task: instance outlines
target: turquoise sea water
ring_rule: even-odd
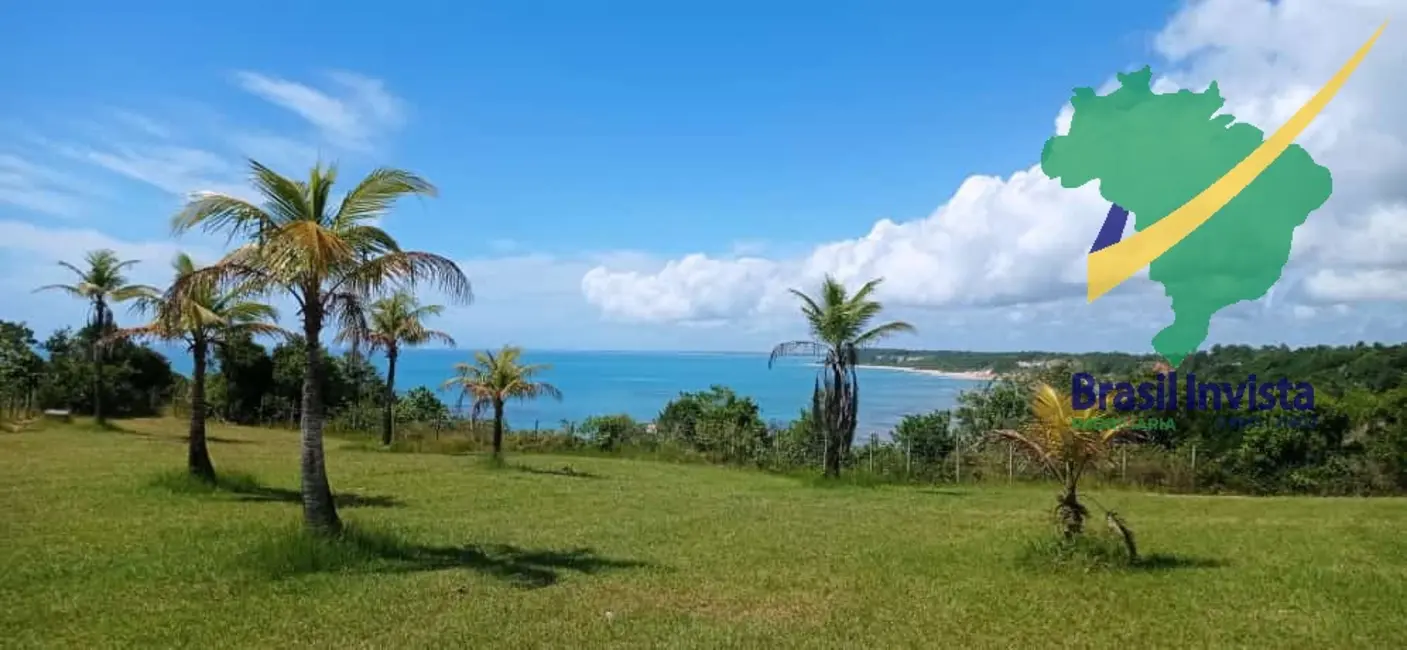
[[[555,427],[563,420],[578,422],[591,415],[624,413],[641,420],[653,419],[668,401],[683,391],[706,390],[712,383],[727,386],[742,395],[752,397],[759,405],[765,420],[791,420],[809,404],[817,368],[804,359],[781,359],[769,371],[765,354],[737,353],[621,352],[537,352],[529,350],[524,353],[527,362],[552,365],[541,377],[563,391],[563,401],[545,400],[509,404],[506,416],[513,428]],[[887,433],[905,414],[950,408],[961,391],[982,386],[982,382],[947,378],[889,369],[858,369],[861,390],[859,436]],[[397,390],[402,393],[419,385],[437,391],[442,382],[453,374],[454,363],[471,360],[469,350],[406,350],[397,367]],[[171,354],[173,366],[179,372],[189,372],[189,355]],[[456,395],[441,392],[441,398],[453,408]],[[385,357],[373,356],[373,362],[385,373]]]

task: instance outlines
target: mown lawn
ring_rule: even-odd
[[[530,469],[490,469],[476,458],[371,452],[329,439],[329,463],[334,489],[346,494],[342,517],[372,540],[343,556],[299,547],[296,443],[293,433],[214,427],[213,455],[219,471],[254,477],[216,494],[177,493],[152,482],[185,462],[179,423],[155,420],[122,423],[121,433],[72,427],[0,436],[0,647],[366,647],[370,648],[527,647],[876,647],[1264,647],[1285,648],[1400,647],[1407,633],[1407,500],[1177,497],[1103,491],[1093,496],[1126,515],[1145,553],[1162,556],[1153,567],[1088,572],[1033,569],[1016,561],[1031,540],[1050,533],[1051,489],[1029,487],[837,488],[748,471],[606,459],[518,456],[510,460]]]

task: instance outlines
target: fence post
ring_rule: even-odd
[[[1196,459],[1197,459],[1197,446],[1194,442],[1191,449],[1191,484],[1194,491],[1196,490],[1197,486]]]
[[[1009,483],[1014,482],[1014,443],[1008,441],[1008,479]]]
[[[962,460],[961,435],[956,438],[955,452],[955,483],[961,483],[961,462]]]
[[[1121,481],[1127,484],[1127,445],[1120,445],[1121,451]]]
[[[869,452],[869,470],[872,475],[874,471],[874,451],[877,441],[877,435],[872,433],[870,437]]]
[[[911,441],[906,440],[905,446],[906,466],[906,477],[912,476],[912,464]]]

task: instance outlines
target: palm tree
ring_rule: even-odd
[[[869,281],[853,294],[830,275],[825,275],[818,299],[795,289],[790,290],[802,303],[802,313],[807,319],[812,339],[782,343],[773,348],[768,361],[769,369],[778,357],[802,354],[822,357],[822,364],[813,393],[813,415],[826,440],[823,463],[825,476],[839,476],[842,458],[849,453],[855,435],[859,402],[858,378],[855,371],[858,350],[895,334],[916,332],[915,327],[905,322],[897,321],[869,327],[882,310],[881,304],[870,297],[883,280],[879,278]]]
[[[1020,429],[995,431],[997,435],[1014,443],[1061,483],[1062,489],[1057,498],[1056,515],[1067,539],[1081,534],[1088,511],[1078,500],[1078,483],[1086,470],[1097,463],[1107,461],[1112,443],[1131,432],[1123,419],[1106,420],[1108,427],[1096,428],[1084,423],[1100,418],[1104,412],[1096,407],[1076,410],[1068,397],[1043,381],[1033,384],[1030,401],[1030,417]]]
[[[364,323],[356,323],[338,333],[337,342],[350,342],[356,347],[365,342],[371,351],[384,350],[388,361],[386,389],[383,402],[382,425],[382,445],[391,445],[393,433],[393,409],[396,399],[394,387],[397,361],[402,346],[414,347],[436,340],[454,347],[455,341],[447,333],[426,328],[424,321],[428,318],[441,315],[444,309],[442,305],[421,305],[411,293],[398,292],[371,303],[363,318]]]
[[[538,374],[551,368],[547,364],[520,364],[522,348],[514,346],[503,346],[496,354],[492,351],[475,352],[474,364],[460,363],[455,366],[456,376],[445,381],[442,389],[458,388],[461,393],[460,403],[466,398],[472,399],[472,412],[476,416],[486,408],[492,408],[494,420],[493,427],[492,450],[494,459],[501,459],[505,403],[510,399],[527,400],[545,396],[561,400],[562,393],[551,384],[535,380]]]
[[[274,323],[278,315],[272,306],[250,300],[250,286],[221,287],[207,278],[182,284],[182,279],[194,275],[198,269],[191,256],[179,252],[173,263],[175,274],[172,285],[182,287],[178,292],[150,294],[137,299],[138,307],[153,316],[152,321],[144,326],[114,331],[111,337],[145,337],[186,343],[194,362],[189,392],[190,414],[188,448],[188,469],[192,475],[209,483],[215,483],[215,471],[207,448],[205,397],[206,372],[209,352],[212,346],[222,345],[232,336],[283,333]]]
[[[137,260],[120,260],[115,252],[109,249],[100,249],[87,252],[85,259],[88,269],[82,269],[67,262],[60,261],[59,265],[71,271],[78,276],[78,281],[72,285],[56,284],[43,286],[34,291],[60,290],[89,303],[89,322],[93,332],[91,353],[95,371],[93,393],[93,411],[95,419],[100,426],[105,423],[102,397],[106,387],[104,381],[104,354],[106,345],[104,338],[116,326],[112,308],[116,304],[133,300],[157,291],[151,287],[129,283],[124,271],[137,263]]]
[[[374,169],[337,202],[331,196],[337,169],[316,164],[305,180],[293,180],[251,159],[251,183],[262,201],[258,204],[235,196],[209,192],[198,193],[172,221],[176,234],[197,227],[247,240],[217,263],[191,277],[205,275],[238,280],[267,291],[282,290],[293,298],[301,315],[305,352],[301,412],[301,486],[305,525],[316,532],[335,533],[342,529],[327,477],[323,444],[322,337],[324,326],[358,327],[366,300],[423,282],[433,282],[453,300],[468,303],[472,298],[471,284],[454,262],[440,255],[402,250],[394,238],[373,223],[405,195],[435,195],[434,186],[410,172],[388,168]]]

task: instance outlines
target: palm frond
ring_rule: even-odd
[[[432,341],[442,343],[450,347],[456,346],[457,344],[454,338],[447,333],[439,330],[430,330],[426,329],[418,332],[414,340],[408,338],[406,342],[416,345],[427,343]]]
[[[285,227],[301,221],[318,224],[317,217],[319,213],[315,211],[303,186],[253,159],[249,159],[250,181],[265,203],[265,208],[271,218],[269,226],[276,228]],[[320,176],[319,169],[314,167],[312,177]]]
[[[212,192],[200,192],[192,195],[191,199],[178,214],[172,218],[171,227],[173,234],[181,234],[197,227],[207,232],[227,232],[227,242],[238,236],[247,236],[253,239],[260,233],[273,230],[278,227],[278,222],[260,207],[234,196]]]
[[[895,321],[878,326],[857,336],[852,343],[857,347],[863,347],[871,345],[887,337],[903,333],[916,333],[916,328],[907,322]]]
[[[425,179],[406,171],[392,168],[379,168],[370,173],[344,197],[332,221],[334,229],[341,230],[355,226],[382,215],[399,199],[408,195],[437,196],[437,189]]]
[[[374,295],[394,289],[415,289],[421,282],[431,284],[460,304],[470,304],[473,299],[472,286],[457,264],[449,259],[435,254],[420,252],[394,252],[366,261],[350,272],[337,283],[336,288],[364,295]]]
[[[64,261],[60,261],[56,264],[69,270],[81,278],[85,276],[86,272],[71,263]]]
[[[38,287],[32,292],[37,293],[47,291],[63,291],[76,298],[85,299],[88,297],[79,287],[72,285],[54,284]]]
[[[867,282],[858,289],[854,294],[850,296],[849,301],[854,304],[859,304],[867,302],[870,294],[874,292],[885,280],[882,278],[876,278]]]
[[[778,358],[789,356],[829,356],[831,352],[830,348],[822,344],[812,341],[798,340],[779,344],[774,347],[769,355],[768,362],[769,370]]]

